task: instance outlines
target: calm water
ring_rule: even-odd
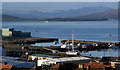
[[[0,47],[0,56],[3,55],[1,56],[5,56],[6,50],[3,49],[1,45]]]
[[[57,22],[59,21],[55,22],[51,21],[47,23],[46,22],[36,21],[13,21],[15,22],[11,21],[13,22],[3,22],[3,27],[15,28],[15,30],[18,30],[26,32],[31,32],[32,36],[35,37],[44,37],[55,38],[59,38],[60,40],[65,39],[71,39],[71,35],[74,31],[75,39],[78,40],[87,40],[104,41],[110,41],[110,33],[112,36],[111,35],[112,39],[113,42],[118,41],[118,22],[116,21],[73,21]],[[96,52],[96,51],[83,52],[83,53],[87,53],[92,54],[92,56],[100,57],[105,55],[104,54],[107,56],[118,56],[119,52],[118,54],[119,49],[108,49],[106,50],[100,50]],[[42,45],[44,45],[43,43]]]
[[[17,22],[13,21],[15,22],[3,22],[3,27],[11,27],[16,29],[17,30],[26,31],[31,32],[32,36],[35,37],[49,37],[63,39],[71,39],[71,35],[74,31],[75,37],[75,39],[78,40],[90,40],[105,41],[110,41],[110,37],[109,36],[111,33],[112,37],[112,41],[118,41],[118,31],[117,26],[118,28],[118,22],[116,21],[76,21],[70,22],[72,21],[60,22],[52,22],[52,21],[47,23],[39,21],[15,21]]]

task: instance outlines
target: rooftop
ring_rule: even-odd
[[[2,58],[0,58],[0,60],[3,60],[1,61],[0,62],[1,63],[5,64],[3,63],[7,62],[8,65],[11,65],[16,67],[29,68],[33,68],[35,64],[36,66],[36,63],[34,62],[21,61],[16,60],[19,58],[14,57],[10,57],[2,56]]]
[[[10,69],[14,66],[10,65],[6,64],[7,65],[0,63],[0,70],[3,69],[11,70]]]
[[[55,56],[49,55],[45,55],[33,54],[34,55],[30,55],[28,56],[33,56],[44,57],[50,57],[51,58],[58,57],[60,56]]]

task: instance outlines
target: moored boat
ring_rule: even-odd
[[[72,34],[72,51],[69,51],[69,47],[68,46],[68,51],[65,53],[68,55],[77,55],[78,52],[76,51],[74,51],[74,34]]]
[[[112,44],[112,45],[109,46],[109,48],[115,48],[116,49],[120,47],[118,46],[116,46]]]

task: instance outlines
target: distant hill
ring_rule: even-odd
[[[110,19],[118,19],[118,9],[113,9],[115,10],[106,11],[98,13],[88,15],[84,16],[80,16],[77,18],[90,19],[107,19],[105,18]]]
[[[30,18],[32,19],[26,18],[27,19],[23,18],[17,17],[16,16],[6,15],[2,15],[2,20],[5,21],[39,21],[43,19],[38,19],[40,20],[36,19],[34,19]]]
[[[19,19],[21,18],[13,16],[7,15],[2,15],[2,19],[6,20],[9,19]]]
[[[20,12],[7,10],[3,10],[3,15],[5,13],[6,14],[16,16],[23,18],[72,18],[78,16],[83,16],[92,14],[101,12],[106,11],[112,10],[112,8],[100,6],[96,7],[85,7],[78,9],[63,10],[61,10],[50,12],[42,12],[38,10],[33,10],[25,12]]]
[[[96,21],[101,20],[99,21],[103,20],[114,19],[118,19],[118,9],[110,9],[112,10],[109,10],[105,11],[107,10],[100,12],[91,14],[79,16],[78,15],[74,17],[65,17],[55,18],[57,17],[53,18],[22,18],[14,16],[8,15],[1,15],[3,16],[3,20],[14,21],[18,20],[16,21],[20,20],[18,21],[27,21],[25,20],[30,21]],[[29,16],[31,16],[30,14]]]
[[[57,18],[47,19],[48,21],[52,20],[50,21],[97,21],[108,20],[112,20],[116,19],[114,20],[118,19],[118,9],[114,9],[112,10],[106,11],[92,14],[83,16],[80,16],[72,18]],[[120,19],[120,18],[119,17],[119,19]]]

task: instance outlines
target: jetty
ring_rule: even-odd
[[[74,43],[83,43],[87,44],[100,43],[110,43],[108,42],[95,41],[92,41],[80,40],[74,40]],[[70,42],[72,42],[72,40],[61,40],[61,43]]]
[[[13,44],[33,44],[37,43],[50,42],[56,42],[54,41],[58,42],[58,39],[56,38],[39,38],[35,37],[32,37],[28,38],[24,38],[18,39],[20,38],[16,39],[9,39],[5,40],[3,39],[2,41],[4,46],[4,42],[6,45],[6,43]]]

